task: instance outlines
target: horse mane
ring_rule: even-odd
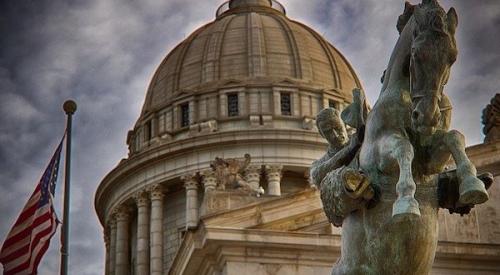
[[[403,14],[402,14],[398,17],[397,28],[397,29],[400,35],[413,15],[414,14],[415,6],[417,5],[413,5],[408,2],[405,2],[405,8]]]
[[[421,4],[413,5],[408,2],[405,2],[405,8],[403,13],[399,16],[397,24],[397,29],[400,35],[412,17],[414,17],[420,30],[428,30],[447,35],[452,35],[449,31],[448,21],[447,18],[447,14],[443,8],[439,4],[437,0],[423,0]]]
[[[449,25],[448,15],[444,9],[440,6],[437,0],[423,0],[422,4],[419,4],[415,9],[414,14],[415,20],[420,31],[430,31],[442,34],[448,36],[452,36],[455,34],[450,31],[452,29]]]

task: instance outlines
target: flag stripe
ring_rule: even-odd
[[[29,245],[31,241],[31,237],[29,236],[27,236],[27,237],[20,241],[18,246],[13,246],[4,249],[4,255],[8,255],[6,257],[2,258],[2,260],[8,257],[9,257],[9,255],[19,250],[19,247],[24,247],[25,245]]]
[[[29,242],[21,248],[17,250],[3,258],[2,257],[2,261],[6,262],[10,262],[14,260],[15,259],[17,259],[26,254],[30,251],[30,246],[31,248],[30,242]]]
[[[50,242],[50,238],[53,236],[56,231],[56,229],[55,220],[51,222],[51,226],[43,237],[41,237],[39,243],[37,243],[36,247],[34,250],[34,254],[35,256],[31,258],[31,263],[30,267],[32,271],[35,266],[37,266],[40,261],[38,258],[41,257],[46,250],[45,246],[49,247],[48,246]]]
[[[38,209],[38,205],[35,203],[34,203],[30,205],[29,208],[22,212],[15,224],[14,227],[25,221],[27,219],[31,218],[36,210]]]
[[[13,236],[6,241],[4,245],[7,248],[12,245],[15,244],[23,239],[27,236],[32,235],[32,231],[38,226],[42,224],[47,221],[48,218],[50,218],[50,213],[46,213],[44,214],[39,216],[32,222],[30,226],[26,228],[22,231],[14,236]]]
[[[48,249],[51,237],[55,234],[58,224],[57,217],[53,207],[53,202],[52,198],[54,194],[56,180],[62,146],[62,140],[41,178],[6,238],[0,251],[0,262],[4,267],[4,275],[20,275],[24,274],[29,275],[37,274],[38,266],[44,254]]]
[[[51,236],[53,230],[55,233],[55,229],[53,225],[55,222],[55,215],[54,218],[46,221],[42,224],[35,228],[32,233],[32,240],[28,252],[31,250],[33,255],[36,255],[37,250],[36,248],[44,236]],[[24,261],[14,264],[9,267],[9,269],[16,270],[29,268],[33,258],[32,254],[31,256],[27,253],[23,253],[31,257],[26,258]],[[14,274],[19,271],[15,271]]]

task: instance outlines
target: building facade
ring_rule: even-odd
[[[312,162],[323,155],[327,145],[315,128],[315,114],[326,106],[341,109],[350,103],[352,88],[363,88],[351,65],[339,51],[312,29],[287,17],[284,7],[276,1],[262,0],[232,0],[222,5],[217,11],[215,20],[197,30],[170,52],[158,68],[148,89],[143,109],[135,126],[128,135],[129,156],[118,164],[100,183],[95,198],[95,207],[104,231],[106,250],[106,275],[155,274],[219,275],[329,274],[340,252],[340,230],[331,226],[324,215],[318,192],[309,185],[308,170]],[[440,240],[435,266],[435,274],[498,274],[500,270],[500,180],[491,189],[491,201],[474,209],[471,215],[463,217],[441,213]],[[469,154],[480,170],[500,175],[500,141],[492,136],[485,144],[468,148]],[[485,115],[485,120],[498,117],[498,108]],[[496,134],[498,125],[492,122],[489,132]]]

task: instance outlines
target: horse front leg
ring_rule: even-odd
[[[460,195],[459,202],[465,205],[472,205],[481,204],[487,201],[489,197],[483,182],[477,178],[477,170],[465,153],[465,138],[461,133],[455,130],[453,130],[444,135],[443,140],[447,147],[450,151],[457,167],[457,174],[459,181],[459,191]]]
[[[415,198],[416,184],[413,178],[412,171],[412,164],[414,156],[414,149],[410,142],[406,139],[398,135],[393,135],[382,145],[386,148],[391,148],[390,155],[391,158],[396,161],[399,167],[399,177],[396,189],[398,197],[393,206],[392,216],[394,217],[402,215],[405,216],[420,216],[419,204]]]

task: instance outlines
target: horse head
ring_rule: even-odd
[[[414,6],[413,15],[415,21],[413,33],[413,38],[411,46],[410,65],[410,88],[412,99],[412,128],[419,133],[425,135],[432,135],[439,125],[441,113],[439,104],[443,95],[443,90],[448,80],[451,67],[456,60],[458,51],[456,45],[455,32],[458,22],[458,15],[453,7],[446,13],[436,0],[424,0],[421,4]]]

